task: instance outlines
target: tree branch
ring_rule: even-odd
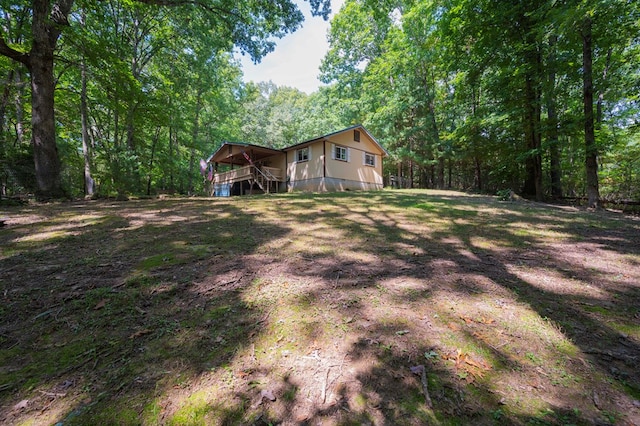
[[[201,0],[135,0],[136,2],[149,5],[164,6],[174,7],[187,6],[196,6],[202,8],[208,12],[224,16],[229,15],[241,18],[239,14],[231,10],[221,8],[212,6]]]
[[[16,50],[7,45],[5,39],[2,37],[0,37],[0,54],[25,65],[28,67],[30,66],[30,59],[29,54],[22,52]]]

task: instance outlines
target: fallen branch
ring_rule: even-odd
[[[62,397],[66,397],[66,393],[56,393],[39,390],[39,392],[46,396],[48,396],[54,398]]]
[[[321,395],[322,404],[325,404],[326,400],[326,395],[328,380],[331,367],[330,365],[327,369],[323,385]]]
[[[428,383],[426,373],[426,368],[422,365],[417,365],[419,366],[409,367],[413,374],[420,375],[424,396],[425,394],[425,403],[429,409],[433,408],[432,402],[429,394],[428,387]]]
[[[629,362],[636,362],[638,358],[637,356],[628,355],[620,352],[607,350],[602,350],[594,348],[583,350],[584,353],[594,355],[598,355]]]

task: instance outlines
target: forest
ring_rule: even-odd
[[[244,83],[237,53],[247,54],[256,62],[273,50],[278,38],[299,28],[304,18],[296,3],[290,0],[229,1],[225,0],[75,0],[1,0],[0,33],[0,198],[33,194],[41,200],[64,197],[175,194],[204,195],[206,182],[200,174],[199,159],[208,157],[223,141],[242,141],[279,148],[361,122],[391,153],[385,160],[385,181],[392,175],[406,187],[458,189],[491,194],[511,191],[536,200],[576,197],[597,208],[604,201],[640,201],[640,3],[627,0],[420,0],[347,0],[333,18],[328,36],[330,47],[318,72],[325,85],[312,94],[268,82]],[[328,18],[331,4],[329,0],[309,0],[316,19]]]

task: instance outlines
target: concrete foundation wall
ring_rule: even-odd
[[[352,190],[379,190],[383,189],[383,184],[372,183],[336,178],[311,178],[313,179],[301,180],[288,183],[288,191],[319,192],[334,192]]]

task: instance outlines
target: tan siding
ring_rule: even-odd
[[[287,168],[288,186],[290,190],[319,191],[362,190],[381,189],[383,185],[382,170],[382,157],[383,153],[377,143],[370,139],[364,131],[360,131],[360,142],[355,142],[353,129],[331,135],[324,139],[310,144],[311,157],[309,161],[296,163],[296,149],[292,149],[287,152]],[[350,149],[349,162],[332,159],[332,145],[339,145]],[[375,166],[367,166],[364,162],[364,152],[375,155]]]
[[[360,132],[360,142],[354,141],[353,135],[353,131],[347,131],[333,136],[326,142],[327,160],[326,169],[327,171],[326,176],[330,178],[337,178],[380,185],[383,183],[382,174],[382,154],[378,147],[374,142],[370,140],[364,132]],[[349,148],[350,152],[348,163],[340,160],[334,160],[332,152],[333,145],[337,145]],[[364,154],[366,152],[375,155],[375,167],[368,166],[364,164]]]
[[[286,158],[285,154],[279,154],[265,158],[262,162],[265,166],[276,168],[280,169],[284,171],[286,168]]]
[[[287,174],[291,182],[313,179],[323,177],[324,168],[323,161],[323,147],[320,141],[309,146],[310,150],[310,160],[298,163],[296,161],[296,150],[288,151],[287,168]]]

